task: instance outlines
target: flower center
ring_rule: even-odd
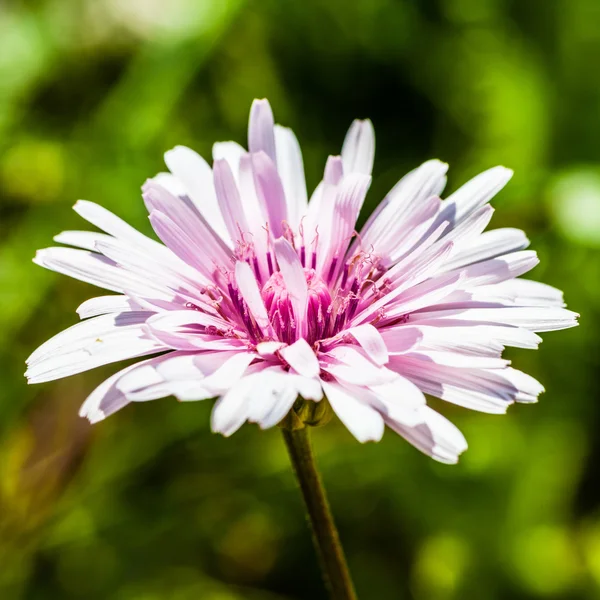
[[[262,297],[272,325],[280,340],[286,343],[291,343],[295,340],[297,327],[291,302],[283,277],[280,272],[274,272],[262,288]],[[312,343],[322,338],[325,333],[332,310],[332,298],[328,287],[312,268],[304,268],[304,273],[308,289],[307,314],[308,329],[307,342]]]

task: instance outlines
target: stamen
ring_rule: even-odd
[[[331,283],[332,278],[336,268],[338,259],[336,258],[338,257],[333,257],[330,268],[327,278],[327,283]]]
[[[271,253],[269,250],[267,253],[267,262],[269,274],[269,276],[272,276],[274,271],[273,268],[273,264],[272,260]]]

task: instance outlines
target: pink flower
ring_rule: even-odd
[[[164,156],[170,171],[147,181],[142,190],[153,228],[163,244],[148,238],[99,205],[81,200],[74,210],[105,233],[70,231],[61,233],[55,240],[75,248],[52,248],[39,251],[35,263],[117,293],[88,300],[77,309],[82,322],[54,336],[31,355],[27,375],[30,383],[49,381],[122,360],[153,355],[118,372],[98,387],[83,404],[80,414],[94,423],[131,403],[173,395],[183,401],[218,397],[212,415],[212,430],[229,436],[247,420],[267,429],[284,419],[298,397],[317,402],[326,396],[334,412],[359,441],[380,440],[385,424],[436,460],[453,463],[467,446],[457,427],[427,406],[424,393],[482,412],[503,414],[512,402],[535,402],[544,387],[500,357],[505,346],[536,348],[541,340],[535,332],[574,327],[577,315],[565,309],[560,291],[538,282],[516,279],[539,262],[522,231],[508,228],[484,232],[493,212],[488,202],[509,180],[513,172],[498,166],[475,177],[443,201],[439,197],[445,185],[447,165],[436,160],[426,162],[398,182],[357,235],[354,227],[371,181],[375,141],[371,121],[354,121],[346,137],[340,156],[329,157],[322,180],[308,200],[300,147],[292,131],[275,124],[269,102],[259,99],[251,108],[247,151],[233,141],[213,145],[213,168],[190,148],[176,147]]]

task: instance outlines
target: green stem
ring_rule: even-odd
[[[357,600],[344,554],[316,464],[309,439],[308,427],[293,430],[282,429],[283,435],[294,470],[301,489],[308,515],[313,535],[313,540],[320,560],[323,577],[330,593],[332,600]]]

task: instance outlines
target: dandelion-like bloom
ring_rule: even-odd
[[[539,262],[522,230],[505,228],[484,232],[493,212],[489,200],[507,183],[513,172],[503,167],[490,168],[441,201],[448,165],[436,160],[428,161],[398,181],[358,234],[355,225],[370,184],[375,144],[371,121],[354,121],[338,156],[329,156],[322,180],[308,200],[300,147],[292,131],[276,124],[267,100],[255,101],[250,112],[248,151],[232,141],[213,146],[213,167],[188,147],[176,147],[164,156],[170,173],[160,174],[143,185],[143,197],[154,229],[162,244],[145,236],[99,205],[80,200],[74,210],[105,233],[67,231],[55,240],[76,248],[51,248],[38,252],[35,263],[117,293],[84,301],[77,311],[84,321],[51,338],[29,357],[27,376],[31,383],[53,380],[126,359],[157,355],[122,369],[99,386],[84,403],[80,414],[95,423],[130,403],[173,395],[183,401],[218,397],[212,415],[212,430],[229,436],[248,420],[268,429],[287,416],[298,397],[319,403],[325,395],[333,411],[359,441],[380,440],[386,424],[422,451],[443,462],[455,462],[467,443],[456,427],[426,405],[425,393],[484,413],[504,413],[513,402],[534,402],[544,389],[535,379],[513,368],[501,356],[505,346],[536,348],[542,339],[535,333],[575,326],[577,316],[564,308],[561,292],[547,285],[517,278]]]

